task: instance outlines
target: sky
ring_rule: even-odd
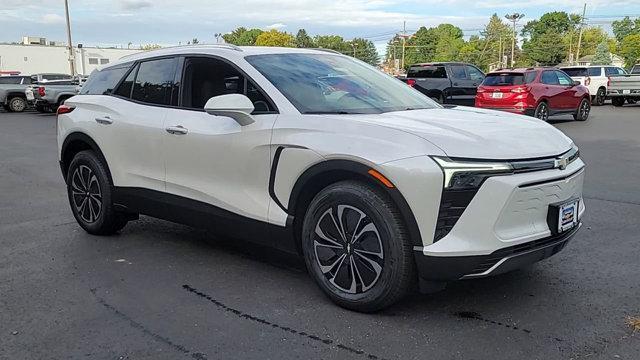
[[[481,0],[477,1],[461,0],[326,0],[322,1],[300,0],[222,0],[185,0],[179,1],[157,0],[69,0],[73,42],[91,46],[137,46],[145,44],[178,45],[197,37],[201,43],[215,43],[215,34],[229,32],[239,26],[264,29],[277,29],[295,34],[299,28],[305,28],[309,34],[337,34],[347,39],[362,37],[372,40],[382,53],[385,43],[396,33],[402,31],[404,20],[409,33],[423,26],[432,26],[442,23],[451,23],[463,29],[466,37],[478,33],[494,12],[501,16],[507,13],[519,12],[526,15],[522,23],[539,17],[546,12],[559,11],[581,13],[585,0]],[[27,2],[0,0],[0,42],[18,41],[25,35],[44,37],[50,40],[66,41],[63,0],[41,0]],[[640,18],[640,0],[586,0],[588,21],[609,30],[611,21],[626,15]]]

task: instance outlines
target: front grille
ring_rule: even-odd
[[[451,190],[445,189],[443,192],[435,231],[434,242],[440,240],[449,233],[463,213],[477,192],[477,188],[473,189],[459,190]]]

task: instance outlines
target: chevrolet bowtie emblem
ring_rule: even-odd
[[[568,164],[568,159],[565,157],[561,158],[556,160],[556,167],[562,170],[566,169]]]

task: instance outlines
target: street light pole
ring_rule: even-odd
[[[73,47],[72,42],[71,34],[70,19],[69,13],[68,0],[65,0],[65,6],[66,24],[67,36],[68,44],[69,58],[68,57],[70,68],[70,72],[72,76],[76,75],[74,62],[75,56]]]
[[[515,53],[516,31],[516,23],[526,15],[524,14],[518,13],[514,13],[512,14],[508,14],[504,17],[513,23],[513,36],[512,43],[511,62],[512,69],[515,65]]]

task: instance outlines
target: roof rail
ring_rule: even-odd
[[[225,48],[241,52],[243,51],[239,46],[232,44],[226,43],[222,43],[224,44],[211,44],[206,46]]]
[[[332,49],[324,48],[312,48],[312,50],[316,50],[325,52],[337,54],[343,55],[345,55],[340,52]]]
[[[241,52],[243,51],[240,47],[233,44],[224,43],[222,44],[201,44],[179,45],[163,47],[157,49],[153,49],[152,51],[157,50],[176,49],[180,48],[195,47],[214,47],[227,49]],[[127,58],[139,55],[141,53],[134,53],[132,54],[125,55],[119,58],[122,59],[127,59]]]

